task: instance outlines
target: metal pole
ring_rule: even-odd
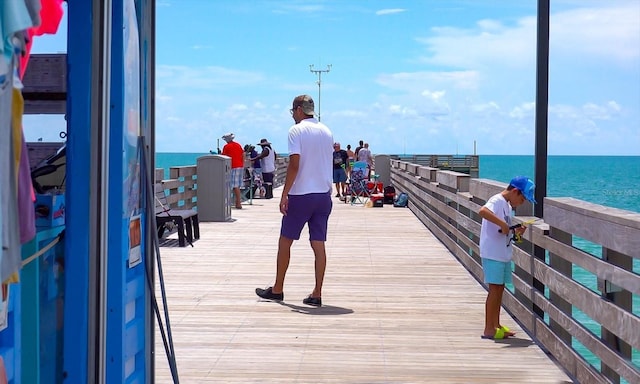
[[[322,73],[327,73],[329,72],[331,68],[331,64],[327,65],[327,69],[325,70],[314,70],[314,64],[310,65],[310,72],[315,73],[318,75],[318,82],[317,80],[318,88],[318,121],[321,121],[321,77]]]
[[[538,0],[537,54],[536,93],[535,144],[535,198],[537,202],[534,207],[534,213],[536,217],[544,218],[544,199],[547,193],[547,164],[548,118],[548,88],[549,66],[549,38],[550,0]],[[534,250],[534,257],[543,260],[545,259],[545,250],[535,245]],[[538,291],[544,293],[544,285],[535,278],[533,284]],[[534,305],[534,311],[540,316],[544,315],[543,310]]]

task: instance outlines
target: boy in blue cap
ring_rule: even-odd
[[[511,283],[512,269],[511,265],[512,255],[512,232],[520,236],[525,232],[526,227],[510,228],[512,211],[527,200],[535,204],[534,194],[535,185],[528,177],[518,176],[513,178],[506,189],[490,198],[478,212],[482,219],[480,239],[480,253],[484,275],[484,282],[488,284],[489,288],[485,306],[485,327],[481,338],[494,339],[501,339],[515,335],[508,328],[500,324],[500,312],[505,283]]]

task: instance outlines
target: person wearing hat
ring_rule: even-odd
[[[254,145],[249,144],[245,144],[244,149],[246,155],[249,159],[250,163],[250,176],[252,179],[252,188],[250,197],[255,197],[257,192],[260,197],[264,199],[265,192],[263,180],[262,176],[262,172],[260,160],[251,160],[257,158],[259,154],[256,150]]]
[[[302,301],[304,305],[321,306],[322,285],[326,268],[326,255],[325,244],[327,237],[328,220],[332,209],[331,189],[332,191],[333,135],[329,128],[314,117],[314,101],[309,95],[301,95],[294,98],[290,111],[295,123],[288,131],[288,142],[289,162],[279,207],[280,211],[283,215],[278,246],[275,284],[265,289],[257,287],[255,291],[260,298],[279,302],[284,299],[283,286],[290,259],[291,247],[294,241],[299,239],[303,228],[308,225],[310,244],[315,257],[315,286],[310,295]]]
[[[488,284],[489,288],[485,306],[485,327],[481,337],[489,339],[501,339],[516,335],[500,323],[500,311],[505,284],[511,283],[512,268],[511,264],[513,247],[512,245],[513,235],[520,236],[527,230],[524,225],[512,226],[511,218],[513,209],[521,205],[526,201],[535,204],[534,194],[535,184],[526,176],[517,176],[511,180],[507,188],[490,198],[478,213],[482,218],[480,238],[480,254],[484,275],[484,282]]]
[[[269,199],[273,198],[273,183],[275,168],[275,160],[276,156],[275,152],[271,147],[271,143],[266,139],[261,139],[260,143],[258,143],[262,148],[261,153],[257,157],[251,158],[252,161],[256,160],[260,160],[260,167],[262,170],[262,178],[264,182],[265,188],[265,198]]]
[[[235,200],[235,208],[242,209],[241,200],[241,194],[240,189],[243,184],[244,162],[244,149],[239,143],[234,141],[235,135],[232,133],[228,133],[222,136],[226,143],[223,147],[221,154],[231,157],[231,186]]]

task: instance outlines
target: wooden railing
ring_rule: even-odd
[[[166,200],[170,208],[193,209],[197,207],[197,166],[189,166],[171,167],[169,170],[169,179],[164,179],[164,169],[161,168],[155,169],[155,182],[161,185],[167,193]]]
[[[415,155],[395,155],[388,155],[391,159],[404,161],[405,162],[445,170],[451,170],[468,174],[473,177],[479,177],[479,155],[423,155],[419,154]]]
[[[539,343],[550,352],[567,371],[581,383],[593,383],[620,382],[621,377],[630,383],[640,383],[640,368],[631,361],[632,349],[640,350],[640,318],[632,313],[632,299],[640,294],[640,276],[633,272],[633,259],[640,259],[640,214],[598,205],[571,198],[544,198],[545,217],[530,225],[523,242],[515,247],[514,256],[515,269],[513,291],[505,290],[503,305]],[[486,200],[506,187],[504,183],[483,179],[475,179],[465,174],[428,167],[397,160],[391,160],[391,180],[396,190],[409,193],[409,208],[448,248],[480,283],[483,279],[479,250],[479,242],[481,219],[477,213]],[[572,244],[575,236],[602,247],[601,257],[577,248]],[[576,340],[601,361],[601,370],[594,367],[571,346]],[[596,287],[589,287],[573,278],[573,268],[581,268],[598,283]],[[532,206],[528,203],[516,211],[515,223],[532,220]],[[598,329],[588,328],[573,315],[576,308],[596,322]]]
[[[197,209],[197,165],[169,167],[169,179],[164,179],[164,169],[160,168],[155,169],[155,182],[161,184],[167,193],[167,202],[171,208],[193,209]],[[276,160],[276,169],[274,177],[274,188],[284,184],[288,162],[288,157],[278,157]]]

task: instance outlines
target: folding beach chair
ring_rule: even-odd
[[[241,188],[241,197],[242,201],[249,201],[250,206],[252,204],[252,200],[257,197],[264,198],[265,194],[265,188],[261,173],[257,172],[255,168],[250,167],[245,169],[243,181],[243,185]]]
[[[350,181],[348,189],[351,204],[365,204],[370,198],[371,192],[368,186],[368,178],[369,170],[366,162],[356,162],[352,168]]]

